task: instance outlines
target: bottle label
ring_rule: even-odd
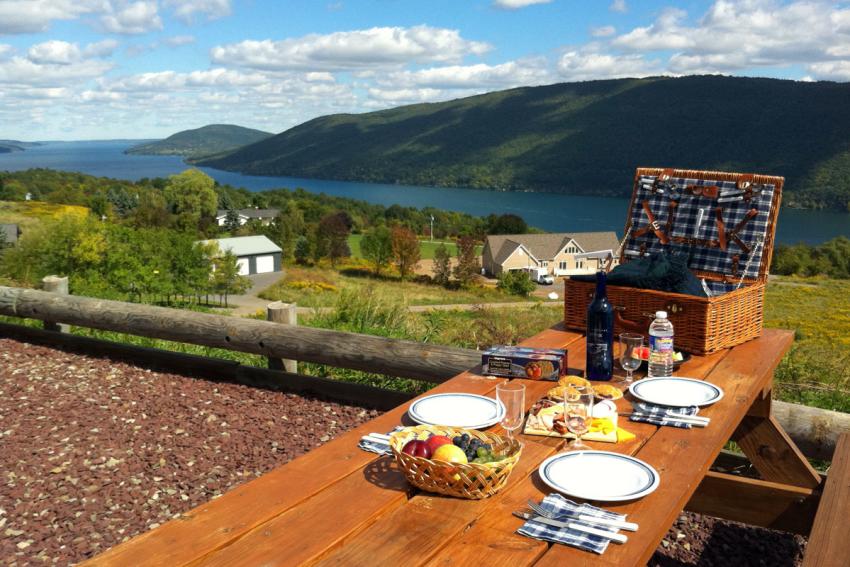
[[[657,337],[651,335],[649,339],[650,346],[650,350],[654,352],[669,352],[671,355],[673,352],[673,337]]]
[[[589,342],[587,345],[588,352],[594,355],[601,354],[605,354],[608,349],[607,343],[593,343]]]

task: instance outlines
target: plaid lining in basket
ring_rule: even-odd
[[[679,428],[692,429],[691,424],[675,420],[675,416],[668,415],[670,413],[687,416],[693,416],[697,414],[699,410],[698,406],[693,406],[681,408],[655,405],[644,402],[636,402],[633,406],[633,410],[630,419],[631,421],[648,423],[660,426],[671,426]]]
[[[717,198],[693,195],[682,191],[685,186],[717,186],[721,196],[739,194],[735,182],[680,178],[670,178],[667,187],[674,186],[679,190],[663,190],[662,194],[647,186],[654,185],[656,176],[641,176],[638,181],[631,216],[632,234],[625,246],[625,255],[633,257],[640,255],[642,251],[647,254],[669,252],[689,255],[690,269],[737,277],[758,278],[764,247],[756,244],[767,239],[773,196],[774,186],[769,184],[761,186],[761,191],[749,201],[718,202]],[[640,236],[633,235],[635,231],[650,224],[642,203],[647,200],[660,229],[666,233],[671,199],[677,201],[669,237],[714,241],[719,239],[715,209],[720,206],[726,232],[731,231],[743,221],[750,209],[757,209],[757,215],[746,222],[736,235],[750,250],[744,250],[736,241],[729,240],[726,252],[720,248],[672,241],[665,246],[652,230]],[[718,288],[711,291],[718,295],[728,290]],[[737,270],[733,258],[738,255]]]
[[[517,533],[536,539],[568,545],[594,553],[601,554],[606,550],[610,540],[602,537],[572,530],[565,528],[556,527],[533,520],[528,520],[518,529]],[[565,498],[559,494],[552,493],[546,496],[541,503],[541,507],[554,514],[557,519],[567,521],[571,519],[564,514],[573,514],[577,513],[615,520],[625,520],[626,516],[601,509],[588,504],[578,504]],[[607,527],[593,525],[595,529],[607,531]],[[619,530],[608,530],[614,533]]]

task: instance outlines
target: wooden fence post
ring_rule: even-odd
[[[267,321],[295,326],[297,326],[297,315],[296,304],[277,301],[267,305]],[[268,368],[275,370],[284,370],[289,373],[297,373],[297,362],[294,360],[268,357]]]
[[[51,275],[43,278],[42,283],[45,291],[62,295],[69,295],[69,281],[68,277],[62,277]],[[46,330],[64,333],[70,332],[70,325],[54,323],[45,320],[42,327]]]

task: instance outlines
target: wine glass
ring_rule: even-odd
[[[639,334],[627,333],[623,333],[619,335],[620,349],[620,364],[627,374],[623,381],[630,384],[633,380],[633,372],[638,369],[641,363],[640,350],[643,345],[643,336]]]
[[[524,415],[525,401],[525,385],[518,382],[506,382],[497,385],[496,390],[497,399],[504,407],[505,413],[501,421],[502,427],[507,431],[509,439],[513,439],[513,431],[519,428],[522,424]]]
[[[581,437],[589,430],[592,420],[593,396],[592,388],[584,386],[578,386],[573,388],[565,393],[564,404],[564,417],[566,426],[570,433],[574,434],[576,438],[573,442],[567,445],[565,441],[565,448],[572,450],[588,449],[589,447],[581,441]]]

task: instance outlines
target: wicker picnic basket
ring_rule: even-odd
[[[491,496],[504,487],[513,468],[519,459],[522,446],[516,439],[511,440],[495,434],[466,429],[443,426],[420,425],[403,429],[391,435],[390,445],[400,468],[410,484],[425,491],[469,499],[481,499]],[[456,464],[416,457],[400,452],[406,443],[415,439],[426,439],[430,434],[446,436],[452,438],[465,433],[490,445],[494,454],[507,455],[505,459],[491,464]]]
[[[608,297],[615,309],[615,332],[637,332],[645,335],[656,311],[665,310],[674,326],[676,348],[696,354],[707,354],[743,343],[759,336],[762,332],[764,295],[774,244],[776,224],[784,178],[764,175],[653,168],[637,168],[624,238],[619,253],[620,263],[649,254],[667,251],[688,255],[688,265],[693,273],[704,280],[702,285],[712,296],[704,297],[609,285],[607,289]],[[565,327],[576,330],[586,330],[586,309],[596,287],[592,283],[565,279]]]

